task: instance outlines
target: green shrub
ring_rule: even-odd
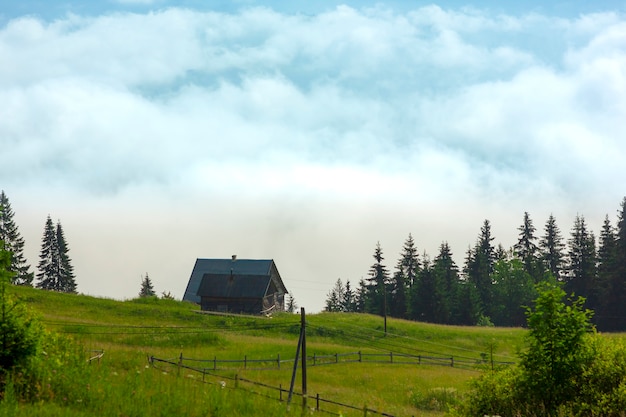
[[[519,366],[483,375],[472,383],[471,392],[466,401],[456,409],[457,414],[464,416],[497,415],[504,417],[529,416],[624,416],[626,408],[626,351],[620,342],[599,338],[590,325],[591,312],[582,308],[583,299],[564,301],[565,293],[558,286],[545,284],[540,287],[534,310],[527,311],[529,331],[527,349],[522,354]]]

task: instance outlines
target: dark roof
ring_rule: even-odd
[[[274,260],[230,259],[202,259],[198,258],[193,269],[184,295],[183,300],[200,303],[199,290],[205,276],[215,276],[216,281],[221,276],[223,281],[225,277],[230,277],[232,271],[233,277],[238,278],[249,277],[253,280],[254,284],[250,283],[250,287],[258,288],[261,284],[257,283],[256,278],[251,277],[262,277],[264,281],[263,293],[268,287],[273,265],[275,269]],[[227,284],[219,284],[224,286],[224,292]],[[236,282],[240,282],[239,278]]]
[[[197,293],[200,296],[207,296],[219,298],[261,298],[265,296],[269,285],[269,276],[259,275],[231,275],[220,275],[206,274],[204,275]]]

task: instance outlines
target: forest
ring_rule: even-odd
[[[564,237],[553,214],[547,219],[542,232],[538,232],[528,212],[524,214],[517,241],[512,248],[506,249],[501,245],[495,245],[489,220],[484,220],[475,244],[469,247],[461,267],[456,264],[449,244],[444,241],[434,259],[425,254],[420,256],[411,233],[404,244],[393,272],[386,266],[380,242],[376,246],[367,278],[360,280],[357,287],[339,278],[326,297],[325,310],[335,312],[360,312],[433,323],[463,325],[525,326],[526,312],[537,296],[537,285],[544,282],[559,283],[567,293],[585,298],[584,307],[594,312],[592,321],[600,331],[626,331],[626,196],[618,211],[617,222],[614,226],[606,214],[598,239],[589,228],[584,216],[577,215],[568,237]]]

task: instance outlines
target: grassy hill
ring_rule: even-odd
[[[289,410],[279,398],[287,399],[300,328],[300,315],[283,314],[270,318],[203,314],[195,305],[171,300],[145,299],[122,301],[50,292],[13,286],[12,290],[29,306],[39,313],[46,329],[72,337],[77,342],[85,359],[104,350],[102,359],[93,361],[76,375],[68,375],[66,383],[71,386],[72,398],[55,398],[52,404],[21,405],[8,409],[5,401],[0,408],[0,415],[83,416],[97,414],[101,416],[137,416],[300,415],[301,397],[295,397]],[[334,404],[336,402],[360,408],[364,407],[396,416],[439,416],[446,402],[452,402],[467,390],[467,381],[489,368],[494,363],[515,361],[515,351],[523,345],[524,330],[444,326],[389,319],[385,335],[382,318],[368,315],[335,313],[307,315],[307,375],[308,407],[316,407],[319,394],[322,409],[341,415],[363,415],[363,412]],[[300,368],[294,391],[300,393]],[[170,361],[148,361],[151,357]]]

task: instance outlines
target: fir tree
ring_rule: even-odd
[[[611,329],[626,331],[626,197],[624,197],[621,203],[620,209],[618,212],[618,219],[616,231],[615,263],[611,277],[611,281],[610,286],[612,298],[611,303]]]
[[[411,319],[421,321],[433,323],[437,321],[435,316],[436,304],[436,285],[432,267],[429,257],[424,253],[422,265],[418,274],[417,273],[416,281],[411,290],[409,315]]]
[[[351,287],[350,280],[346,280],[345,289],[343,295],[342,306],[342,310],[346,312],[356,312],[357,310],[356,294],[354,292]]]
[[[294,296],[288,292],[287,297],[288,297],[286,306],[285,308],[286,312],[291,313],[295,313],[297,309],[297,303]]]
[[[345,289],[342,282],[340,278],[338,278],[334,286],[328,294],[326,300],[325,311],[330,312],[339,312],[343,311],[343,302],[345,295]]]
[[[385,316],[388,312],[387,299],[387,294],[389,291],[389,274],[387,268],[382,262],[384,259],[382,249],[378,241],[373,256],[376,262],[370,267],[369,276],[365,284],[365,311],[369,313]]]
[[[524,212],[523,224],[517,229],[520,231],[518,241],[514,246],[515,253],[523,263],[525,271],[537,282],[541,279],[542,273],[541,273],[537,258],[538,247],[535,243],[536,238],[534,234],[536,230],[531,220],[528,212]]]
[[[456,296],[458,291],[459,281],[458,269],[454,261],[451,249],[446,241],[440,245],[439,253],[434,260],[432,268],[433,279],[435,286],[435,321],[438,323],[451,324],[456,310]]]
[[[484,316],[489,316],[492,299],[492,280],[491,275],[493,271],[496,257],[496,253],[492,243],[494,239],[491,235],[491,226],[489,220],[485,220],[481,228],[481,232],[475,247],[472,253],[468,255],[468,263],[466,267],[468,281],[473,284],[478,294],[480,302],[480,309]]]
[[[419,268],[419,259],[413,238],[410,233],[405,242],[401,256],[396,267],[396,271],[393,276],[393,281],[391,291],[391,315],[400,318],[407,318],[408,294],[410,289],[414,284],[416,273]]]
[[[545,269],[553,275],[558,281],[562,281],[562,269],[564,260],[564,256],[563,252],[565,248],[560,230],[557,225],[555,217],[551,214],[546,223],[544,229],[544,234],[539,243],[541,258],[544,263]]]
[[[572,292],[578,296],[587,298],[588,306],[595,307],[596,303],[594,296],[596,281],[596,261],[595,238],[592,232],[588,231],[584,217],[577,214],[569,241],[568,262],[567,274],[565,283],[567,291]]]
[[[56,237],[58,249],[58,253],[60,258],[59,263],[59,275],[58,277],[59,291],[69,293],[76,293],[76,285],[74,271],[70,258],[68,254],[69,251],[62,226],[59,220],[56,227]]]
[[[40,260],[38,266],[37,282],[36,286],[42,289],[56,291],[60,290],[59,282],[60,260],[58,241],[56,235],[55,228],[50,216],[48,215],[45,225],[40,254]]]
[[[598,281],[596,297],[598,304],[594,318],[599,330],[617,330],[614,326],[615,319],[618,315],[620,310],[620,288],[613,288],[615,281],[618,263],[617,254],[617,238],[615,229],[612,225],[607,214],[604,221],[599,240],[598,259]]]
[[[146,272],[145,276],[142,276],[141,288],[139,293],[139,297],[151,297],[156,295],[151,279],[149,277],[148,273]]]
[[[55,291],[71,293],[76,293],[76,284],[71,261],[68,255],[69,250],[66,242],[62,226],[59,221],[56,228],[48,214],[45,226],[40,255],[40,261],[38,266],[39,272],[37,276],[38,281],[36,285],[38,288]]]
[[[9,272],[13,273],[12,283],[18,285],[32,286],[34,274],[29,271],[30,267],[25,258],[23,252],[25,243],[19,232],[18,228],[13,219],[14,213],[11,207],[9,200],[4,191],[0,191],[0,241],[4,241],[3,248],[11,254],[11,260],[9,268]]]

